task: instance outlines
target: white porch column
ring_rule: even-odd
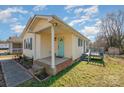
[[[51,66],[54,70],[55,66],[55,56],[54,43],[54,35],[55,31],[54,26],[51,26]]]

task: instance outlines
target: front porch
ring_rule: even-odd
[[[45,28],[36,32],[34,32],[34,37],[35,35],[34,40],[35,44],[34,49],[34,65],[37,65],[37,67],[41,66],[45,67],[45,71],[46,70],[48,74],[52,74],[52,75],[57,73],[59,72],[68,66],[72,63],[72,33],[66,29],[62,28],[61,26],[57,25],[57,27],[53,25],[52,26]]]
[[[51,22],[49,19],[49,22],[45,19],[46,20],[42,19],[41,20],[37,20],[33,26],[33,27],[30,28],[30,31],[29,31],[32,38],[32,49],[24,51],[25,52],[24,54],[33,58],[34,62],[32,63],[37,66],[36,67],[40,68],[40,66],[43,67],[45,67],[45,70],[48,71],[49,74],[55,74],[62,70],[68,66],[72,63],[73,55],[72,50],[72,43],[73,34],[71,30],[63,24],[62,24],[55,20]]]
[[[50,75],[54,75],[63,70],[74,62],[72,60],[71,58],[63,58],[55,57],[55,67],[53,70],[52,66],[51,61],[51,56],[48,57],[36,60],[33,62],[33,67],[36,67],[34,68],[38,70],[38,67],[40,70],[41,67],[45,68],[45,71]]]
[[[51,57],[52,56],[40,59],[36,60],[38,61],[51,66]],[[69,60],[69,58],[65,58],[55,57],[55,65],[57,65],[62,63],[68,60]]]

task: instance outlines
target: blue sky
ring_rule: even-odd
[[[0,9],[0,40],[5,40],[10,36],[16,35],[20,35],[24,28],[26,24],[30,17],[31,17],[35,14],[48,15],[55,15],[59,17],[68,24],[70,25],[78,31],[88,37],[89,39],[94,40],[95,40],[95,37],[98,31],[97,27],[100,22],[100,19],[104,17],[107,13],[119,11],[117,10],[124,10],[124,6],[118,5],[114,6],[110,5],[106,6],[99,6],[89,5],[69,6],[65,5],[65,6],[60,5],[39,6],[28,6],[30,5],[24,6],[2,6],[1,4]]]

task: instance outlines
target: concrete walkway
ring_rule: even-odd
[[[13,87],[18,85],[19,84],[23,83],[23,82],[28,80],[32,78],[32,77],[21,65],[17,63],[12,61],[13,60],[2,60],[1,62],[0,60],[2,68],[3,71],[6,84],[8,87]]]

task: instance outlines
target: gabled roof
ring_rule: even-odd
[[[28,22],[21,35],[22,38],[23,36],[26,32],[29,26],[34,22],[36,18],[44,18],[48,20],[50,19],[52,20],[50,21],[55,20],[63,24],[70,29],[71,29],[71,31],[78,35],[79,35],[84,38],[88,40],[89,42],[90,40],[89,39],[80,33],[69,25],[56,16],[54,15],[35,15],[31,18],[30,18]]]

